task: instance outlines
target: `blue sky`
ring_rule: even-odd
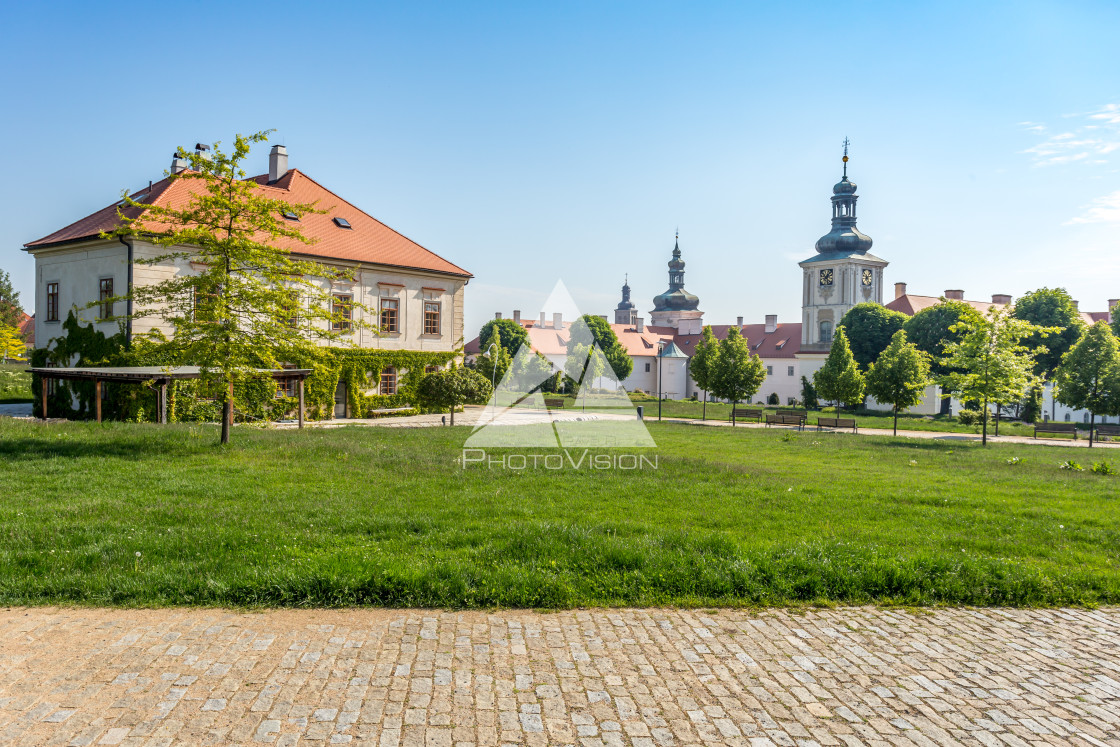
[[[625,273],[644,316],[667,284],[666,264],[679,226],[688,289],[698,295],[709,323],[800,317],[800,261],[829,228],[829,190],[840,174],[840,142],[852,138],[850,175],[860,188],[860,228],[876,241],[872,252],[890,261],[886,278],[925,295],[962,287],[970,299],[1063,285],[1091,311],[1120,296],[1120,5],[1114,2],[914,3],[646,3],[158,4],[111,14],[94,4],[9,6],[0,33],[0,136],[0,261],[31,306],[33,263],[19,247],[115,200],[120,191],[160,177],[175,146],[231,138],[233,133],[274,127],[299,168],[383,221],[476,274],[468,289],[467,338],[495,311],[535,313],[559,277],[586,313],[613,310]],[[266,170],[266,148],[253,165]]]

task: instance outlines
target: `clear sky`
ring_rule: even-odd
[[[982,2],[978,3],[393,3],[155,3],[109,12],[99,4],[6,4],[0,26],[0,261],[31,306],[34,264],[20,247],[162,176],[175,146],[229,139],[235,133],[275,127],[295,166],[401,232],[474,273],[467,295],[467,338],[495,311],[535,314],[559,277],[585,312],[610,314],[626,272],[643,316],[667,285],[666,264],[679,226],[689,291],[697,294],[709,323],[800,318],[800,261],[829,227],[831,186],[840,178],[840,142],[852,138],[850,176],[859,186],[859,227],[874,239],[873,253],[891,262],[885,279],[926,295],[961,287],[972,300],[1048,286],[1065,286],[1086,310],[1102,310],[1120,291],[1120,2]],[[267,148],[252,157],[259,172],[267,169]]]

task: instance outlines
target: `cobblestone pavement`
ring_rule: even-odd
[[[413,610],[290,611],[245,614],[216,610],[111,610],[46,608],[0,610],[0,744],[105,745],[233,744],[506,745],[743,745],[1120,744],[1120,610],[940,610],[920,613],[864,608],[786,612],[643,610],[465,613]]]

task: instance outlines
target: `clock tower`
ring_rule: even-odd
[[[849,141],[845,137],[842,180],[833,187],[831,231],[816,242],[817,255],[798,263],[803,270],[803,306],[801,350],[807,352],[827,352],[830,347],[835,327],[846,312],[858,303],[869,302],[882,303],[883,272],[888,262],[869,253],[873,240],[856,228],[856,184],[849,180],[847,170]]]

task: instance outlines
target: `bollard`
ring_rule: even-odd
[[[642,406],[637,406],[637,417],[639,421],[643,420],[644,407]]]

